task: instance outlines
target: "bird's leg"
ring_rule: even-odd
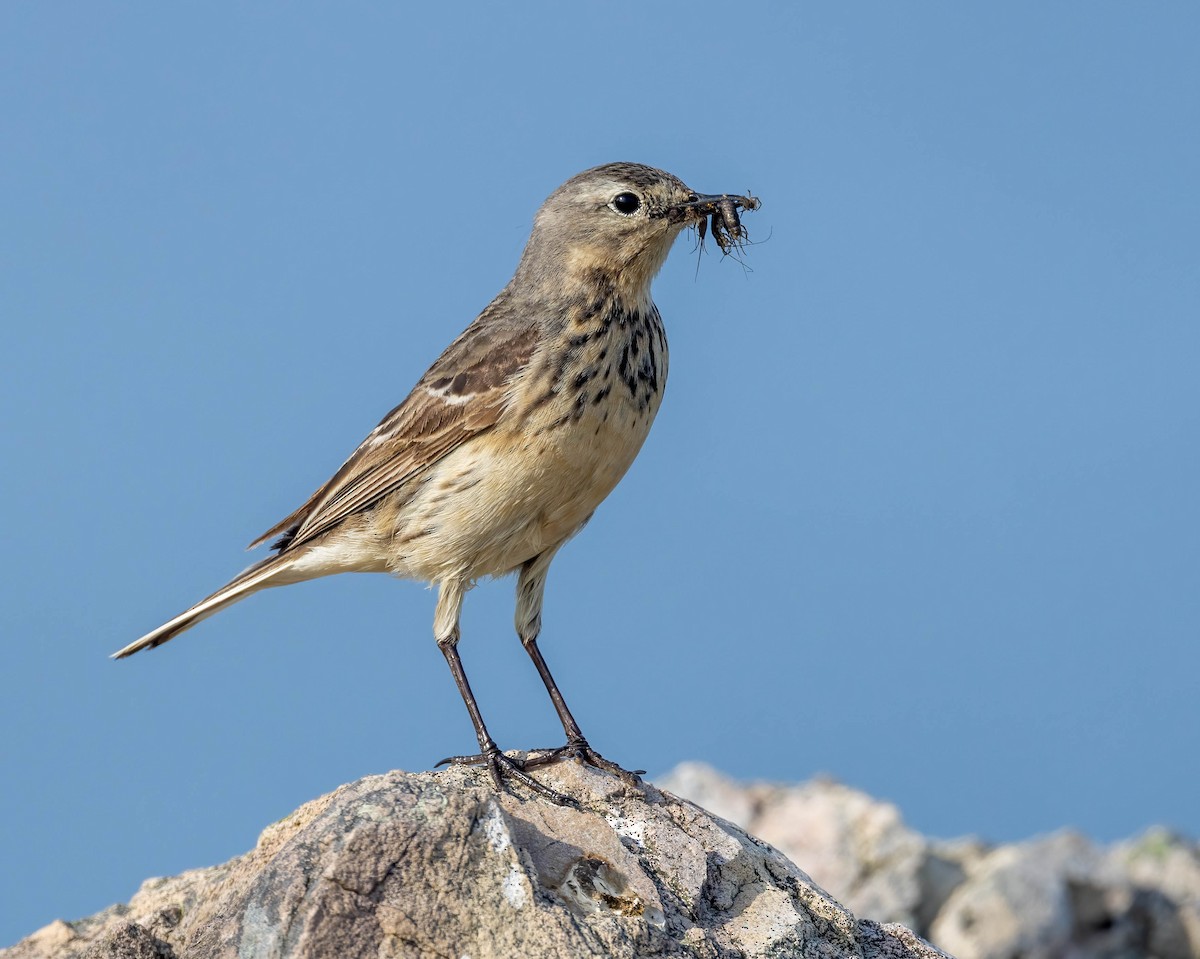
[[[446,659],[457,687],[463,699],[474,727],[481,752],[477,755],[448,757],[437,764],[486,765],[497,790],[503,790],[503,778],[507,776],[518,781],[536,793],[559,804],[574,805],[571,800],[538,782],[527,774],[520,763],[504,754],[488,732],[456,648],[460,636],[459,621],[464,591],[463,584],[446,582],[440,589],[435,621],[435,634],[438,644]]]
[[[546,577],[550,563],[557,551],[556,547],[526,562],[521,569],[517,586],[516,629],[523,645],[542,679],[567,736],[567,744],[556,749],[538,750],[525,759],[524,768],[533,768],[568,758],[574,758],[583,763],[611,772],[634,782],[641,770],[633,773],[606,759],[592,749],[569,709],[538,647],[537,640],[541,626],[541,613]]]
[[[638,776],[645,770],[628,771],[618,764],[606,759],[593,749],[585,738],[565,702],[537,645],[536,637],[527,641],[523,639],[524,646],[543,680],[567,736],[567,744],[556,749],[537,751],[525,759],[524,768],[534,768],[568,758],[573,758],[583,763],[615,774],[636,784]]]

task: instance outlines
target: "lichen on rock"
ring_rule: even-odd
[[[307,804],[265,831],[255,849],[222,866],[146,883],[130,902],[76,923],[56,923],[0,954],[1,959],[125,959],[303,959],[448,956],[481,959],[584,957],[832,957],[937,959],[941,954],[903,927],[858,920],[776,850],[699,807],[648,784],[641,788],[572,762],[538,771],[553,788],[578,799],[578,809],[511,792],[497,793],[483,772],[463,767],[420,775],[397,772],[364,778]]]

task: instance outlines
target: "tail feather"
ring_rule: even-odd
[[[291,564],[291,558],[275,555],[251,566],[215,592],[159,627],[113,654],[111,658],[118,659],[124,658],[142,650],[159,646],[224,608],[262,589],[291,581],[280,576]]]

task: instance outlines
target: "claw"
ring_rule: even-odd
[[[586,739],[581,738],[569,740],[564,746],[553,749],[537,750],[527,756],[523,764],[523,768],[530,769],[569,759],[612,773],[632,785],[641,786],[640,776],[645,774],[645,770],[627,770],[615,763],[606,759],[592,749]]]
[[[435,765],[439,766],[448,765],[486,766],[497,791],[504,791],[504,777],[510,777],[540,796],[560,805],[577,807],[578,803],[572,798],[557,792],[537,781],[525,772],[525,764],[504,754],[498,747],[481,754],[446,757]]]

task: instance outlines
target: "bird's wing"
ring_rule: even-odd
[[[287,549],[313,539],[411,480],[473,436],[494,426],[508,404],[511,381],[527,366],[537,346],[537,330],[533,323],[518,325],[487,323],[486,313],[448,347],[403,402],[383,419],[339,470],[298,509],[252,543],[250,549],[283,532],[278,548]]]

